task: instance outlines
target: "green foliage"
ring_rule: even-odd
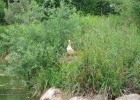
[[[23,23],[22,24],[16,23],[12,25],[8,26],[5,29],[1,28],[2,33],[0,36],[2,45],[4,46],[5,41],[8,45],[8,53],[16,56],[9,58],[12,60],[9,62],[5,62],[6,66],[10,68],[15,72],[14,74],[18,76],[25,81],[31,92],[34,92],[39,94],[45,89],[53,86],[72,91],[75,93],[88,92],[92,90],[95,91],[107,91],[107,87],[111,87],[114,95],[118,95],[122,89],[129,88],[130,84],[134,84],[130,86],[140,90],[139,82],[140,66],[139,59],[140,61],[140,37],[138,33],[138,29],[134,23],[124,20],[124,16],[117,16],[101,17],[85,16],[79,15],[75,8],[64,4],[63,2],[60,3],[60,7],[54,7],[46,9],[48,12],[48,19],[41,22],[38,18],[44,17],[42,8],[38,6],[35,2],[32,2],[32,10],[19,14],[16,18],[22,19]],[[76,52],[76,57],[70,62],[66,55],[67,40],[72,40],[72,46]],[[26,19],[29,15],[33,16],[34,13],[38,13],[33,19],[32,21]]]
[[[38,20],[40,21],[43,16],[43,9],[37,5],[35,1],[32,1],[29,5],[29,0],[20,0],[20,2],[16,1],[12,2],[14,3],[9,3],[8,8],[9,9],[5,9],[5,18],[6,22],[10,24],[13,23],[24,23],[37,22]]]
[[[27,24],[33,22],[33,23],[37,23],[41,21],[44,16],[44,11],[43,13],[44,9],[38,5],[35,1],[32,1],[30,4],[23,4],[23,1],[21,3],[24,7],[25,5],[24,9],[26,8],[27,9],[22,11],[22,13],[19,13],[16,17],[17,20],[19,20],[19,23],[26,23]],[[24,1],[26,3],[28,2],[26,2]]]
[[[87,29],[89,30],[84,32],[86,33],[78,38],[76,35],[75,41],[79,47],[77,51],[78,55],[78,60],[72,63],[68,64],[64,63],[64,64],[61,69],[63,77],[66,81],[63,82],[66,86],[66,87],[73,91],[77,92],[81,91],[85,92],[86,90],[87,92],[93,89],[98,90],[103,89],[103,90],[107,88],[107,87],[111,87],[113,91],[113,95],[118,95],[118,94],[123,88],[127,88],[128,84],[126,86],[126,81],[131,81],[127,78],[131,73],[131,71],[128,71],[133,69],[134,73],[132,74],[138,75],[139,71],[134,71],[140,69],[136,66],[139,66],[138,62],[139,58],[137,58],[139,55],[139,38],[137,38],[137,29],[135,25],[136,24],[129,26],[126,25],[120,26],[121,23],[122,25],[122,21],[120,22],[116,19],[118,18],[113,16],[111,17],[110,15],[110,18],[104,18],[100,19],[95,17],[93,21],[91,17],[87,17],[86,21],[89,20],[93,23],[92,25],[92,29]],[[132,76],[131,79],[136,79],[136,83],[132,83],[134,88],[137,87],[138,89],[137,84],[139,83],[138,79],[140,79],[136,76]],[[117,24],[119,23],[119,27]],[[114,19],[115,21],[111,20]]]
[[[65,6],[62,3],[61,8],[55,8],[51,10],[50,11],[49,18],[50,19],[43,22],[38,23],[22,24],[18,25],[20,24],[11,25],[8,30],[5,31],[7,32],[9,37],[11,37],[9,41],[11,45],[9,49],[9,52],[16,52],[19,57],[20,60],[16,63],[12,63],[12,67],[16,68],[15,72],[22,78],[26,81],[30,88],[34,89],[34,86],[36,90],[40,87],[46,86],[49,87],[53,85],[57,85],[58,87],[59,83],[55,82],[55,78],[53,81],[53,77],[58,78],[59,72],[60,68],[60,66],[58,62],[59,57],[65,52],[65,49],[64,49],[66,42],[70,36],[73,36],[73,34],[79,31],[80,27],[78,26],[79,22],[79,15],[77,15],[75,9],[69,9],[69,7]],[[42,76],[44,77],[40,79],[41,75]],[[43,76],[47,74],[47,77]],[[38,83],[35,82],[37,79]],[[58,75],[56,75],[54,74],[58,74]],[[58,81],[61,82],[63,81]]]
[[[43,6],[46,8],[55,6],[56,7],[60,7],[60,2],[63,1],[67,4],[71,4],[71,5],[75,6],[78,11],[81,11],[86,14],[99,15],[105,15],[112,14],[116,14],[114,7],[110,7],[110,2],[106,0],[81,0],[80,2],[77,0],[47,0],[43,2]],[[37,1],[39,0],[35,0]]]
[[[114,10],[110,7],[110,3],[108,1],[104,0],[98,0],[100,1],[96,0],[83,0],[80,2],[77,0],[71,0],[74,2],[72,2],[76,7],[77,9],[83,11],[83,12],[92,14],[97,15],[108,15],[109,13],[113,13],[116,11],[112,11]]]
[[[113,1],[120,3],[118,4],[120,5],[116,6],[116,10],[119,12],[120,12],[121,15],[125,17],[123,18],[127,18],[128,19],[130,23],[134,21],[135,21],[139,28],[140,19],[139,21],[140,13],[140,8],[139,4],[140,6],[140,1],[138,0],[122,0],[124,1],[120,0],[115,0]]]
[[[5,30],[7,28],[4,26],[0,26],[0,56],[1,56],[6,53],[9,48],[10,44],[9,43],[9,39],[10,39]]]
[[[17,15],[25,11],[26,13],[28,8],[29,3],[28,2],[30,1],[26,0],[21,0],[21,2],[19,2],[15,0],[14,1],[13,3],[9,3],[8,6],[8,8],[4,10],[5,14],[5,18],[6,22],[10,24],[13,23],[18,22],[16,18]]]
[[[133,5],[134,18],[135,19],[138,26],[140,27],[140,17],[139,19],[140,15],[140,1],[139,0],[135,0],[134,4]]]
[[[5,2],[4,4],[3,0],[1,0],[0,3],[0,24],[3,23],[4,23],[4,14]]]

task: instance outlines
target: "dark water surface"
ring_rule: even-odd
[[[22,94],[24,95],[20,94],[21,95],[11,94],[10,95],[8,94],[9,95],[5,94],[4,95],[0,95],[0,100],[31,100],[31,99],[26,97],[26,95]]]
[[[10,78],[7,76],[1,76],[0,74],[0,100],[36,100],[34,99],[29,98],[29,96],[27,92],[24,88],[24,86],[18,81],[20,80],[17,80]]]

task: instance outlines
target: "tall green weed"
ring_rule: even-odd
[[[60,8],[54,8],[50,9],[48,19],[41,22],[29,22],[29,24],[24,23],[11,25],[5,30],[7,34],[10,38],[9,42],[10,46],[8,49],[9,53],[16,52],[16,55],[18,55],[18,58],[12,62],[8,63],[9,66],[14,68],[15,74],[25,81],[31,92],[35,92],[35,95],[39,94],[45,89],[53,86],[72,91],[75,93],[87,92],[85,93],[92,92],[98,93],[100,90],[107,90],[110,86],[113,92],[113,95],[118,95],[122,89],[129,88],[129,84],[127,84],[129,79],[136,80],[132,82],[134,88],[139,89],[139,85],[137,85],[139,82],[139,66],[140,46],[139,36],[137,33],[137,28],[134,23],[130,23],[125,20],[120,16],[99,17],[89,16],[83,16],[78,14],[75,9],[65,5],[62,2]],[[75,58],[70,62],[68,62],[66,54],[67,41],[69,38],[72,42],[72,46],[76,52]]]
[[[136,75],[137,74],[138,76],[139,70],[138,72],[136,71],[139,65],[137,61],[139,60],[138,55],[139,57],[139,40],[137,32],[137,27],[133,24],[129,26],[122,21],[122,22],[117,20],[118,18],[114,16],[109,16],[111,17],[100,17],[102,18],[94,17],[89,17],[85,19],[92,21],[92,27],[90,27],[84,31],[84,34],[79,37],[75,35],[75,47],[77,47],[77,53],[78,61],[68,64],[63,64],[61,70],[65,79],[64,83],[68,89],[68,87],[73,91],[79,92],[80,91],[86,92],[93,90],[93,91],[102,89],[105,90],[110,87],[111,87],[112,91],[113,91],[113,95],[117,95],[122,89],[126,89],[129,83],[126,86],[126,81],[130,81],[127,77],[132,73]],[[138,78],[137,76],[133,76],[132,79],[137,79],[135,80],[136,84],[132,82],[133,86],[133,87],[130,88],[135,88],[139,89],[137,85],[139,83]],[[133,69],[133,72],[129,71]]]

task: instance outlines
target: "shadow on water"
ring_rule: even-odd
[[[14,81],[16,80],[7,76],[4,76],[0,75],[0,100],[36,100],[34,99],[29,98],[28,92],[26,92],[26,90],[22,84],[21,86],[21,84],[17,79],[17,82]]]
[[[17,95],[13,94],[9,95],[4,94],[6,95],[0,95],[0,100],[31,100],[31,99],[26,97],[26,95],[21,95],[23,94]]]

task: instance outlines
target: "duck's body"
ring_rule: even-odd
[[[71,48],[71,43],[69,39],[68,41],[67,52],[68,56],[73,56],[74,55],[74,51],[72,47]]]

